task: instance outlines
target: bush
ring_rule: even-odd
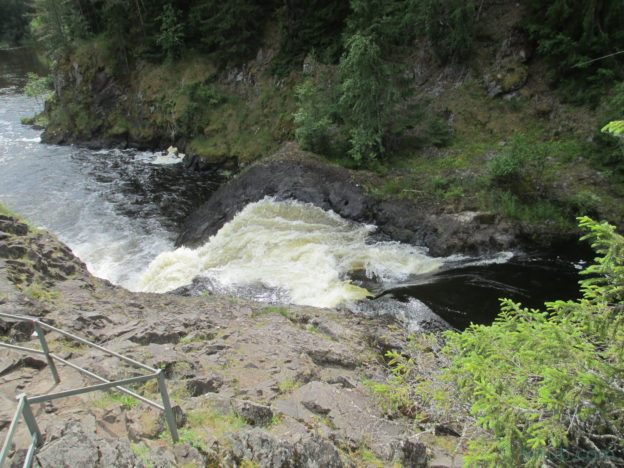
[[[490,161],[487,167],[487,171],[490,178],[493,182],[503,185],[511,185],[521,183],[523,179],[539,180],[547,157],[550,151],[550,146],[546,143],[537,143],[520,134],[515,134],[506,150],[494,156]]]
[[[322,154],[328,154],[330,151],[330,130],[332,126],[332,121],[330,117],[330,104],[326,101],[327,93],[319,89],[318,85],[311,79],[308,79],[297,88],[297,96],[299,103],[299,109],[294,116],[294,121],[297,126],[295,133],[297,139],[302,149],[316,152]]]
[[[356,34],[348,39],[346,45],[346,51],[340,62],[340,70],[341,78],[339,107],[341,116],[348,129],[351,146],[349,154],[354,160],[359,161],[374,159],[384,152],[383,141],[385,129],[397,103],[401,97],[397,88],[393,86],[390,67],[382,60],[380,48],[372,37]]]
[[[582,273],[590,278],[581,281],[583,298],[577,301],[547,303],[547,312],[526,309],[509,300],[502,300],[502,313],[491,326],[474,325],[462,333],[447,332],[445,353],[452,362],[445,372],[457,386],[463,401],[471,406],[471,412],[487,434],[471,443],[466,463],[476,466],[620,466],[624,461],[624,404],[624,334],[622,309],[624,305],[624,238],[610,225],[580,217],[580,225],[590,232],[582,239],[590,239],[598,255],[595,263]]]

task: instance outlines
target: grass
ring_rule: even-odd
[[[192,410],[187,413],[187,427],[179,431],[180,438],[180,442],[186,442],[203,452],[207,452],[209,448],[206,441],[214,437],[219,438],[224,435],[231,433],[245,426],[246,422],[234,413],[223,413],[211,407],[206,407],[196,410]],[[162,433],[161,438],[168,438],[168,433]]]
[[[280,391],[280,392],[285,393],[289,392],[299,387],[299,386],[298,382],[290,379],[287,379],[280,382],[279,381],[278,387]]]
[[[102,409],[107,409],[114,405],[120,405],[126,409],[131,409],[139,403],[139,400],[131,396],[121,392],[117,391],[111,391],[105,393],[102,397],[92,400],[91,400],[89,404],[94,407]]]
[[[149,447],[143,442],[137,443],[131,442],[131,448],[134,453],[141,459],[145,467],[146,468],[154,468],[154,463],[149,459],[149,455],[151,451]]]
[[[290,313],[287,309],[273,306],[268,306],[261,310],[253,313],[252,317],[257,317],[265,315],[273,314],[277,314],[287,319],[291,319]]]
[[[24,290],[24,294],[33,299],[51,303],[56,301],[60,297],[58,291],[51,290],[42,285],[38,283],[33,283]]]
[[[53,341],[49,342],[50,347],[53,352],[70,352],[83,351],[88,349],[89,347],[85,344],[76,341],[63,336]]]
[[[6,205],[1,202],[0,203],[0,214],[7,216],[16,217],[14,218],[19,218],[19,216],[18,215],[7,208]]]

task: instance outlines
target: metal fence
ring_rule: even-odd
[[[45,323],[38,319],[26,316],[0,313],[0,317],[32,323],[42,349],[29,348],[7,343],[0,343],[0,347],[33,354],[44,355],[55,383],[60,383],[60,379],[55,362],[55,360],[103,383],[95,385],[54,393],[29,397],[24,394],[17,395],[18,405],[0,454],[0,468],[4,465],[9,453],[17,426],[21,417],[23,417],[31,437],[31,439],[23,467],[27,468],[31,466],[36,448],[43,443],[43,439],[30,405],[50,401],[75,395],[114,388],[164,412],[166,420],[173,442],[178,442],[179,438],[175,419],[171,406],[162,370],[153,368],[127,357],[109,350],[101,346]],[[109,380],[85,369],[62,358],[50,351],[43,330],[45,329],[55,332],[108,354],[134,366],[147,370],[151,374],[114,381]],[[162,402],[161,404],[146,398],[124,387],[124,385],[135,384],[144,382],[156,378]]]

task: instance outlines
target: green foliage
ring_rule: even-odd
[[[624,3],[607,0],[530,0],[526,29],[536,44],[538,52],[547,59],[553,69],[552,78],[566,97],[573,101],[582,102],[594,102],[622,73],[624,55],[612,55],[624,49]]]
[[[621,312],[624,301],[624,238],[606,223],[598,223],[588,218],[580,218],[580,225],[590,232],[583,238],[590,240],[598,255],[595,263],[582,273],[590,278],[581,281],[583,298],[577,301],[547,303],[548,312],[525,309],[509,300],[502,300],[502,313],[491,326],[473,325],[462,333],[448,332],[445,352],[452,361],[445,374],[456,384],[464,402],[471,405],[471,411],[487,434],[472,443],[465,461],[471,466],[616,466],[624,461],[621,442],[624,437],[624,407],[621,403],[624,393],[624,316]]]
[[[234,65],[238,65],[251,57],[257,48],[264,24],[273,9],[272,2],[262,2],[258,0],[236,0],[225,2],[217,0],[202,0],[194,4],[190,10],[188,23],[189,31],[189,37],[193,43],[199,44],[199,49],[206,52],[214,52],[219,61],[224,64],[230,63]]]
[[[5,42],[12,45],[18,44],[26,38],[28,33],[28,15],[32,13],[31,5],[21,0],[3,0],[0,3],[0,42]]]
[[[52,59],[57,59],[71,48],[73,41],[91,36],[91,29],[87,18],[84,13],[81,0],[33,0],[34,16],[30,24],[30,28],[34,37],[50,55]]]
[[[194,136],[202,133],[203,129],[209,124],[209,115],[212,109],[226,101],[226,97],[218,91],[212,84],[204,83],[195,83],[186,87],[183,92],[188,102],[179,116],[177,124],[181,133],[188,136]]]
[[[52,79],[50,76],[46,76],[42,77],[35,73],[29,72],[28,71],[27,76],[28,80],[26,86],[25,84],[24,92],[27,96],[35,98],[39,103],[42,96],[44,100],[51,95],[52,89]]]
[[[493,181],[500,184],[508,185],[519,182],[522,178],[539,178],[544,166],[550,151],[549,145],[537,143],[520,134],[515,134],[506,150],[494,156],[488,164],[487,169],[488,174]]]
[[[160,21],[160,31],[156,38],[156,42],[162,49],[168,61],[172,61],[179,56],[183,45],[184,34],[183,29],[183,25],[180,19],[181,12],[175,9],[170,4],[166,4],[162,13],[157,19]]]
[[[438,59],[444,63],[465,60],[471,51],[476,33],[476,26],[477,6],[474,0],[416,0],[409,2],[418,6],[418,25],[426,34]]]
[[[52,302],[56,301],[59,297],[59,293],[57,291],[51,290],[45,286],[38,283],[33,283],[24,290],[24,294],[25,294],[33,299],[42,301],[47,302]]]
[[[399,413],[419,421],[435,420],[438,425],[450,420],[459,421],[465,421],[465,410],[454,394],[454,387],[441,378],[442,369],[449,365],[449,358],[442,354],[443,342],[435,335],[418,334],[409,337],[406,347],[400,351],[388,351],[385,356],[391,369],[391,377],[384,383],[367,381],[365,384],[377,398],[381,408],[389,414]]]
[[[319,61],[325,63],[336,63],[340,56],[342,51],[341,33],[344,29],[346,19],[350,12],[349,3],[345,1],[327,0],[296,1],[282,1],[283,5],[277,10],[277,18],[281,33],[281,40],[280,49],[272,64],[272,72],[279,76],[285,76],[293,69],[300,67],[308,54],[312,54]]]
[[[151,451],[149,447],[143,442],[137,443],[131,441],[131,448],[133,452],[140,458],[146,468],[154,468],[154,463],[149,458],[149,456]]]
[[[287,319],[290,319],[290,313],[287,309],[273,306],[267,306],[269,307],[265,307],[262,311],[257,312],[253,314],[253,317],[256,317],[271,314],[277,314]]]
[[[331,113],[330,108],[331,104],[327,99],[328,93],[319,90],[317,83],[311,79],[307,79],[296,90],[298,100],[300,105],[298,110],[294,115],[294,122],[297,127],[295,135],[302,149],[307,150],[315,151],[322,154],[329,154],[331,144],[330,132],[332,125]]]
[[[109,408],[113,405],[120,405],[127,409],[131,409],[139,403],[139,400],[127,394],[117,391],[108,391],[105,395],[97,399],[91,401],[91,405],[100,408],[105,409]]]
[[[621,120],[617,121],[613,121],[603,127],[601,131],[607,133],[609,133],[615,136],[622,136],[624,133],[624,120]]]
[[[346,126],[349,136],[350,146],[349,155],[356,161],[371,160],[384,153],[383,138],[386,126],[395,108],[395,104],[402,98],[397,87],[393,86],[390,67],[382,60],[380,48],[372,37],[356,34],[347,39],[346,51],[340,62],[340,71],[341,77],[339,107],[340,115]]]

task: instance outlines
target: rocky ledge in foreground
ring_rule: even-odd
[[[383,199],[367,191],[359,181],[362,177],[360,173],[343,168],[329,165],[318,156],[298,149],[296,143],[288,143],[273,156],[259,161],[245,170],[237,177],[217,190],[186,222],[175,244],[195,247],[204,243],[248,204],[270,195],[280,200],[291,199],[313,204],[327,210],[332,210],[347,219],[376,225],[382,235],[393,240],[427,247],[433,256],[445,256],[453,254],[485,254],[524,247],[540,245],[544,247],[559,243],[576,242],[577,237],[575,233],[550,232],[546,229],[514,222],[493,214],[468,211],[451,214],[439,214],[434,207],[417,206],[407,200]]]
[[[446,434],[436,434],[436,422],[420,424],[395,412],[391,418],[381,410],[365,382],[384,382],[389,372],[382,359],[383,351],[400,348],[405,342],[405,332],[389,322],[359,317],[344,310],[324,310],[307,307],[273,307],[232,297],[216,296],[183,297],[171,295],[132,293],[91,276],[65,246],[46,233],[35,232],[14,218],[0,215],[0,312],[32,315],[164,371],[173,403],[181,408],[178,420],[182,442],[171,445],[161,415],[127,397],[100,392],[58,400],[35,408],[36,417],[46,441],[37,456],[42,467],[152,467],[256,466],[260,467],[445,466],[459,466],[460,460],[451,456],[459,439]],[[59,391],[94,383],[61,365],[61,384],[55,386],[43,360],[3,350],[0,359],[0,436],[4,436],[15,408],[15,395],[24,392],[29,395]],[[136,372],[116,359],[49,333],[47,337],[53,352],[109,379],[127,378]],[[0,319],[0,337],[37,348],[30,329],[23,323]],[[18,438],[11,462],[17,464],[24,454],[25,438]],[[139,393],[157,399],[153,380],[138,388]]]

